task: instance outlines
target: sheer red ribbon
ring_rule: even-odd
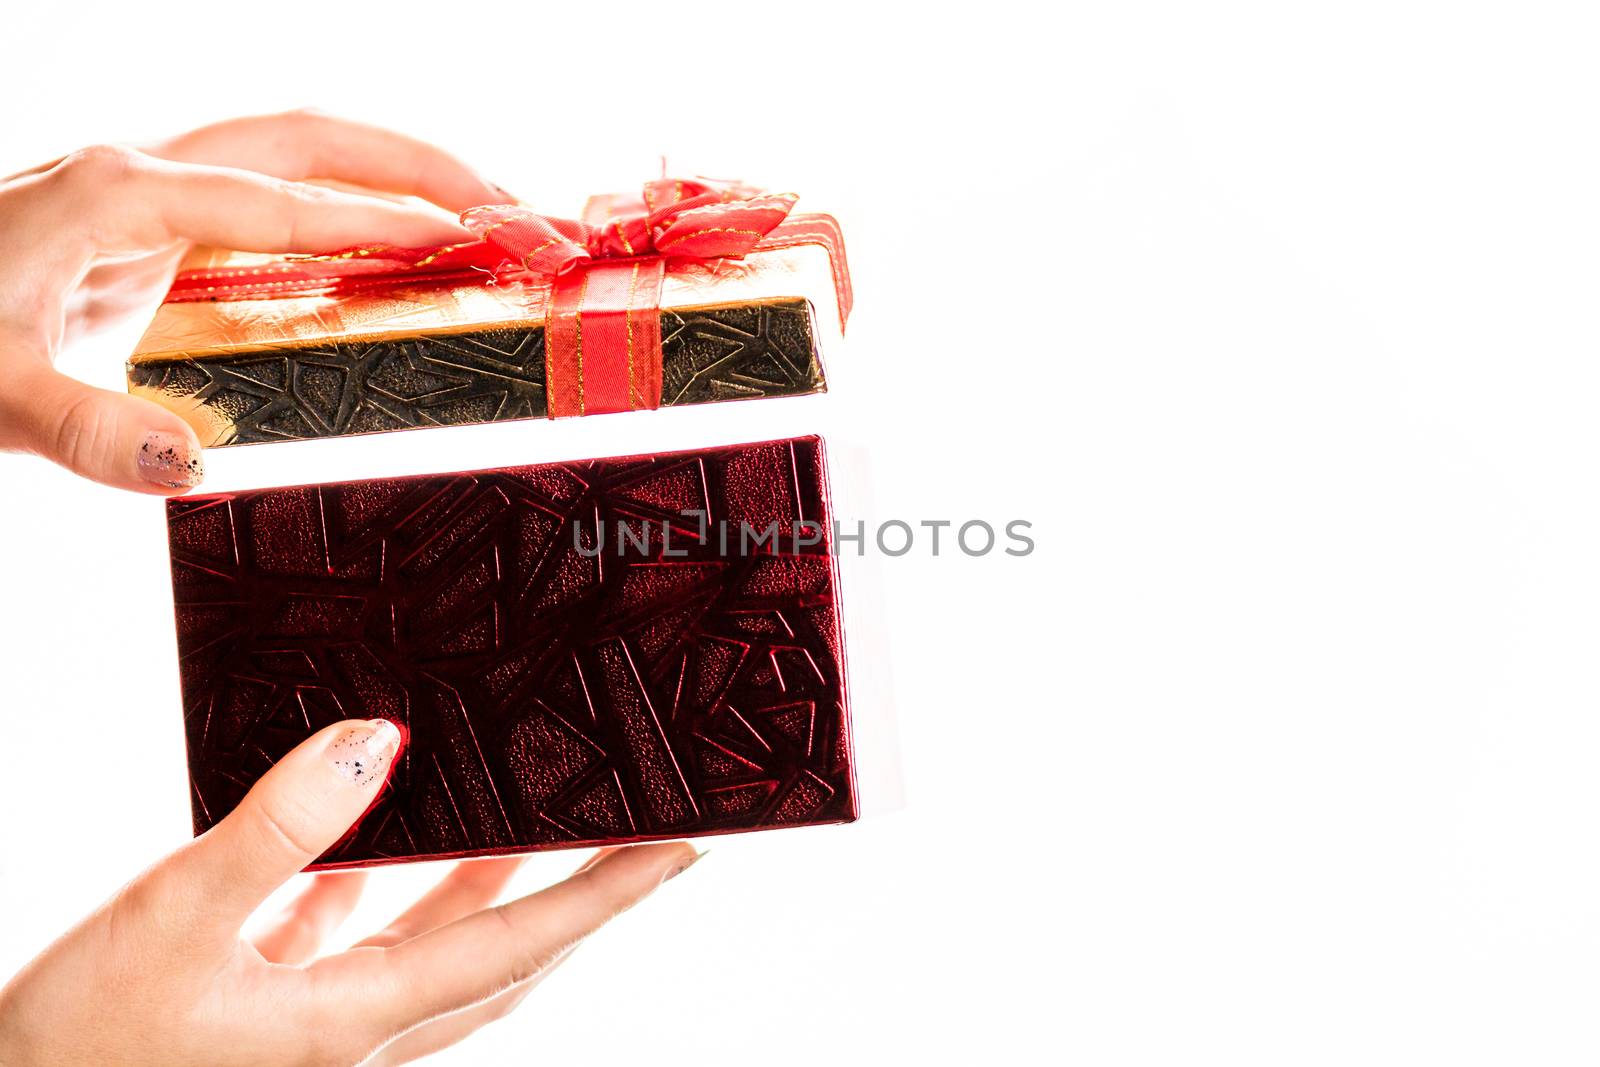
[[[490,283],[507,274],[525,274],[547,279],[545,338],[548,407],[551,417],[658,407],[661,393],[660,294],[671,260],[709,260],[804,244],[820,245],[829,253],[842,328],[853,302],[841,231],[831,216],[816,214],[791,215],[795,194],[770,194],[732,184],[666,179],[646,183],[640,197],[612,196],[592,199],[583,221],[547,217],[515,205],[488,205],[463,211],[461,221],[479,240],[431,248],[353,248],[323,256],[290,258],[255,267],[192,270],[178,274],[166,302],[266,299],[356,292],[415,281]]]

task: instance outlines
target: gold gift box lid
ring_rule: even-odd
[[[346,435],[435,425],[455,425],[544,416],[542,338],[550,286],[535,280],[502,277],[481,285],[419,281],[347,294],[164,303],[127,362],[129,390],[183,415],[206,446]],[[663,406],[824,391],[819,335],[838,338],[840,313],[827,249],[812,244],[752,251],[743,257],[673,263],[662,283]],[[183,269],[245,269],[273,262],[278,257],[198,248],[184,262]]]

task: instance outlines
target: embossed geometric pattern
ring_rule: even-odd
[[[663,382],[661,403],[665,406],[812,393],[824,388],[809,306],[805,301],[785,301],[684,312],[662,311]]]
[[[207,444],[227,445],[357,434],[434,425],[462,425],[546,416],[547,412],[543,324],[522,327],[372,339],[352,338],[323,344],[137,360],[127,367],[131,389],[179,411],[202,409],[204,424],[224,427]],[[743,305],[662,311],[663,381],[661,403],[665,406],[812,393],[824,388],[809,305],[805,300],[778,300]]]
[[[852,820],[856,811],[833,557],[797,520],[831,526],[821,441],[814,437],[696,452],[178,498],[167,504],[195,828],[201,832],[234,807],[254,781],[304,737],[341,717],[384,717],[400,724],[408,740],[377,806],[317,866],[342,866],[580,846]],[[740,544],[739,523],[783,530],[776,542]]]

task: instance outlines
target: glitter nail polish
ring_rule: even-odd
[[[671,880],[681,874],[702,859],[708,850],[704,850],[698,852],[690,858],[679,864],[669,871],[662,879],[663,883]]]
[[[204,466],[198,449],[184,435],[163,431],[151,431],[145,435],[138,452],[137,463],[140,476],[150,482],[169,488],[188,488],[198,485],[203,478]]]
[[[374,780],[381,780],[387,772],[400,740],[399,730],[386,720],[376,719],[341,733],[328,745],[327,757],[337,772],[355,785],[365,785]]]

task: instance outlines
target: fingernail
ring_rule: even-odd
[[[353,784],[364,785],[374,780],[382,780],[387,772],[401,741],[401,735],[395,724],[383,719],[373,719],[350,728],[339,735],[330,743],[326,751],[329,761],[339,774]]]
[[[664,883],[676,877],[688,869],[700,860],[710,850],[699,851],[690,858],[682,862],[673,868],[663,877],[662,882]]]
[[[146,434],[141,444],[137,458],[139,474],[147,481],[169,488],[188,488],[198,485],[203,479],[204,467],[199,449],[184,435],[163,431],[151,431]]]
[[[500,202],[506,204],[517,204],[521,202],[519,198],[510,193],[502,187],[493,183],[488,183],[493,190],[498,194],[501,199]]]

